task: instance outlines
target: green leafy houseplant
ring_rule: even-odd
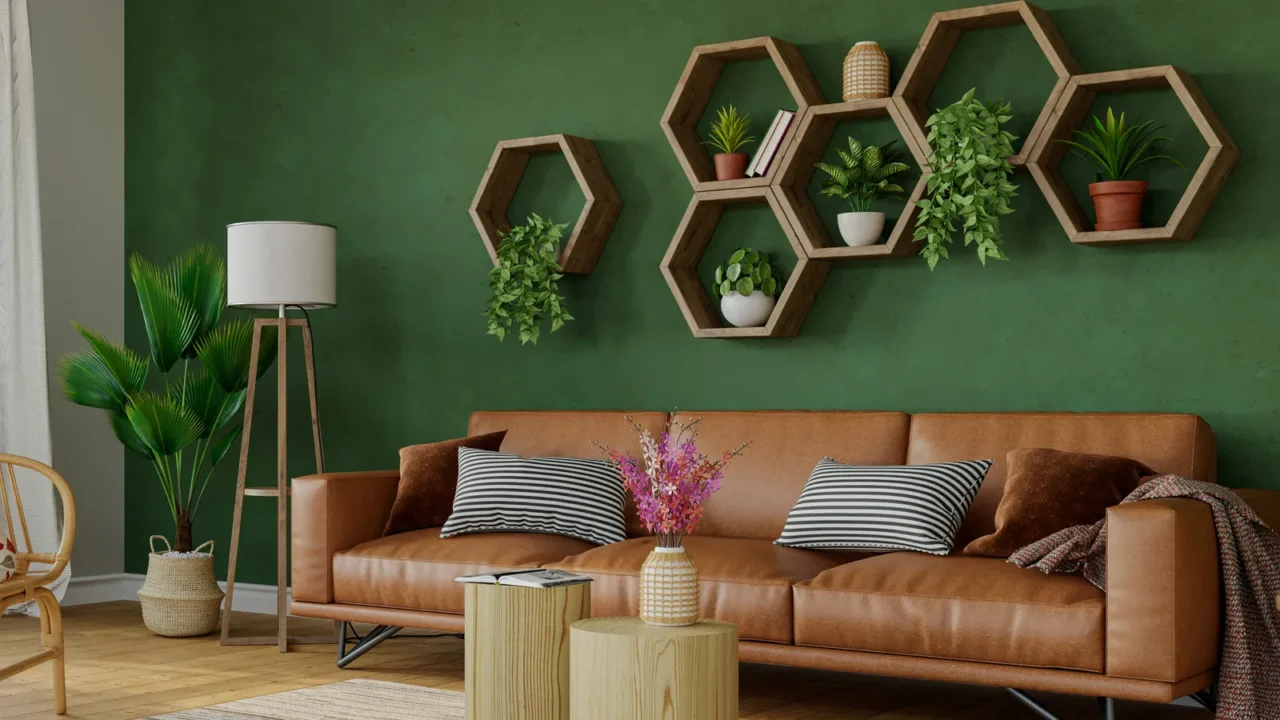
[[[712,124],[708,140],[703,142],[722,153],[730,154],[739,152],[745,145],[754,142],[756,138],[749,136],[750,119],[748,115],[742,114],[732,105],[718,109],[716,120]]]
[[[1128,125],[1123,112],[1116,118],[1111,107],[1107,107],[1105,122],[1097,116],[1093,116],[1094,126],[1075,131],[1078,141],[1066,140],[1059,141],[1069,146],[1072,153],[1093,165],[1097,169],[1099,181],[1123,181],[1138,167],[1146,163],[1157,161],[1168,161],[1182,168],[1181,164],[1174,158],[1161,152],[1161,144],[1172,139],[1157,134],[1163,127],[1153,125],[1153,120],[1132,126]]]
[[[713,291],[716,297],[723,298],[735,291],[744,296],[751,296],[757,289],[768,297],[773,297],[779,290],[782,282],[778,273],[770,263],[766,253],[747,248],[740,248],[730,255],[726,262],[715,269]]]
[[[559,293],[558,282],[562,277],[562,269],[558,262],[560,241],[567,224],[556,224],[533,213],[524,225],[513,227],[501,236],[502,240],[497,249],[498,264],[488,273],[492,296],[485,313],[488,320],[488,334],[496,335],[501,342],[514,322],[522,344],[531,342],[536,344],[540,333],[540,324],[544,316],[550,319],[552,333],[573,318],[564,307],[564,297]]]
[[[863,144],[849,136],[848,141],[848,151],[837,149],[842,165],[820,162],[815,165],[828,176],[820,191],[823,196],[846,200],[853,212],[869,212],[875,199],[896,196],[903,192],[903,188],[893,181],[893,177],[909,170],[909,166],[897,160],[901,156],[891,147],[896,141],[880,146]]]
[[[949,257],[947,247],[956,232],[962,232],[965,246],[976,245],[979,259],[984,265],[987,258],[1007,260],[1002,248],[1000,216],[1013,212],[1008,202],[1016,195],[1017,186],[1009,181],[1013,168],[1007,157],[1013,154],[1011,143],[1016,138],[1002,127],[1011,119],[1012,108],[1008,102],[986,103],[974,98],[975,90],[971,89],[958,101],[935,112],[925,124],[930,129],[927,138],[932,150],[925,197],[917,202],[920,208],[914,238],[925,243],[922,253],[932,271],[940,259]]]
[[[151,461],[161,485],[175,525],[174,550],[191,551],[191,526],[214,468],[222,461],[238,436],[248,378],[253,322],[244,318],[219,325],[226,300],[225,264],[215,249],[198,244],[161,269],[136,253],[130,258],[129,269],[137,294],[148,339],[149,358],[72,322],[90,348],[65,355],[58,366],[65,396],[76,404],[106,410],[113,433],[127,449]],[[265,371],[275,359],[275,328],[268,328],[261,341],[259,374]],[[153,365],[164,382],[147,383]]]

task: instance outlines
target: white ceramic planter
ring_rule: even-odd
[[[775,305],[775,299],[756,289],[750,296],[744,296],[733,290],[727,295],[721,298],[721,311],[726,320],[735,327],[756,327],[763,326],[767,323]]]
[[[840,232],[843,239],[847,245],[855,247],[872,245],[879,242],[885,223],[885,214],[881,212],[849,212],[839,214],[837,218]]]

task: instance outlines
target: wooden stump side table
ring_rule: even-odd
[[[467,584],[465,588],[465,683],[467,720],[569,720],[570,624],[590,615],[590,582],[551,588],[531,588],[485,584]]]
[[[608,718],[612,720],[652,720],[738,720],[738,637],[736,624],[705,620],[687,627],[655,627],[633,617],[583,619],[573,624],[571,632],[571,707],[573,718]]]

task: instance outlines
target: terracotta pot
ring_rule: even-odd
[[[719,153],[714,155],[717,180],[735,180],[745,178],[745,173],[748,163],[748,155],[744,153]]]
[[[1090,184],[1089,190],[1094,202],[1097,220],[1095,227],[1098,231],[1135,229],[1143,227],[1140,218],[1143,201],[1147,188],[1147,181],[1107,181]]]

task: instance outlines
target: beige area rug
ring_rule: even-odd
[[[284,692],[202,708],[155,716],[148,720],[465,720],[464,693],[377,680],[355,679],[315,687]]]

